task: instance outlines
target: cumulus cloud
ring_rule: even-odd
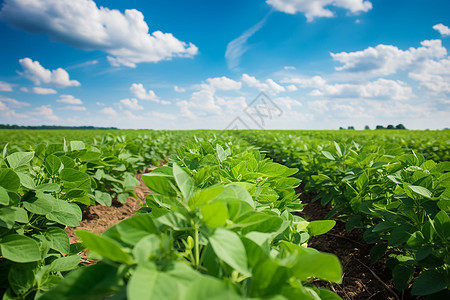
[[[20,75],[32,81],[35,85],[39,85],[42,83],[49,84],[53,84],[60,87],[80,86],[79,82],[75,80],[70,80],[68,72],[62,68],[58,68],[54,70],[50,70],[43,67],[38,61],[34,61],[29,58],[25,58],[18,60],[23,69],[23,72],[16,72]]]
[[[102,109],[101,108],[100,112],[105,115],[112,116],[116,116],[118,115],[117,111],[110,107],[106,107]]]
[[[241,82],[235,81],[231,79],[224,76],[221,77],[209,78],[206,80],[210,87],[214,89],[221,90],[238,90],[241,88],[242,84]]]
[[[188,101],[184,100],[177,102],[177,106],[179,106],[181,111],[182,115],[191,119],[195,119],[201,116],[204,116],[210,114],[216,115],[220,115],[222,111],[221,107],[216,104],[215,98],[214,91],[207,89],[203,89],[193,93]]]
[[[186,89],[185,88],[177,87],[179,86],[174,86],[174,91],[180,93],[186,92]]]
[[[441,23],[439,24],[437,24],[433,26],[433,29],[437,30],[441,35],[445,37],[446,36],[450,36],[450,28],[446,26]]]
[[[39,107],[36,107],[33,111],[28,114],[38,116],[41,118],[43,118],[48,120],[57,121],[61,119],[53,113],[53,110],[50,105],[43,105]]]
[[[316,76],[309,78],[292,78],[283,80],[283,82],[288,82],[297,84],[302,88],[310,88],[314,89],[308,95],[313,96],[344,98],[383,99],[402,100],[407,100],[415,97],[411,87],[399,80],[391,80],[380,78],[374,81],[359,83],[341,83],[329,84],[325,79],[320,76]]]
[[[158,119],[167,120],[176,120],[177,118],[175,115],[167,113],[164,113],[153,111],[145,113],[144,112],[144,116],[153,117]]]
[[[292,66],[284,66],[284,69],[287,70],[296,70],[296,67]]]
[[[431,92],[435,94],[442,94],[442,93],[450,95],[450,56],[445,59],[439,60],[438,61],[432,60],[427,60],[422,62],[416,69],[412,71],[408,74],[410,78],[419,81],[421,86]]]
[[[136,9],[126,9],[123,13],[118,10],[104,7],[98,7],[93,0],[5,0],[0,11],[0,18],[13,27],[30,33],[45,34],[55,41],[62,42],[79,49],[90,51],[96,50],[103,51],[109,54],[108,59],[112,66],[122,66],[135,67],[137,63],[148,62],[157,62],[163,60],[168,60],[174,57],[192,57],[198,53],[198,48],[192,43],[188,44],[179,40],[170,33],[164,33],[160,31],[149,32],[149,26],[144,20],[144,15]]]
[[[258,31],[259,31],[266,22],[270,14],[270,11],[263,19],[245,31],[238,37],[230,42],[227,46],[226,50],[225,55],[229,69],[233,70],[237,70],[240,63],[241,58],[243,54],[249,50],[249,46],[247,44],[248,39],[252,36]]]
[[[2,101],[5,106],[5,102],[6,103],[8,107],[17,108],[25,107],[26,106],[30,106],[30,104],[26,102],[22,102],[15,99],[5,97],[1,96],[0,97],[0,101]]]
[[[380,76],[384,76],[394,74],[399,70],[407,70],[428,59],[437,59],[445,57],[448,54],[446,48],[442,46],[442,40],[426,40],[421,42],[422,47],[414,48],[412,47],[407,50],[402,50],[395,46],[379,44],[375,47],[370,47],[361,51],[351,52],[331,53],[332,58],[336,61],[342,63],[342,66],[336,67],[336,71],[344,71],[358,74],[358,76],[369,76],[373,77]]]
[[[261,91],[266,92],[272,95],[275,95],[286,90],[285,87],[281,86],[271,79],[270,78],[263,82],[260,81],[254,77],[247,74],[243,74],[241,78],[242,82],[244,82],[247,86],[256,88]]]
[[[35,87],[32,88],[33,93],[42,95],[55,94],[57,93],[57,91],[53,89],[49,88]]]
[[[290,97],[286,96],[287,97],[278,97],[274,99],[274,101],[276,104],[286,108],[289,110],[292,110],[295,106],[299,107],[303,105],[302,104],[301,102]]]
[[[55,101],[59,102],[74,105],[81,105],[83,103],[80,99],[76,98],[75,97],[71,95],[66,95],[64,94],[59,96],[61,97]]]
[[[287,0],[267,0],[266,3],[270,5],[277,10],[286,13],[291,14],[295,14],[300,12],[304,14],[308,21],[311,21],[318,17],[332,17],[336,14],[328,8],[326,8],[331,6],[348,10],[352,13],[366,12],[372,9],[372,5],[371,1],[357,0]]]
[[[0,81],[0,91],[7,92],[13,91],[12,85],[9,83],[2,81]]]
[[[147,91],[144,87],[142,83],[133,83],[130,87],[130,91],[137,99],[142,100],[146,100],[156,102],[160,102],[159,98],[156,95],[153,90],[149,90]]]
[[[134,98],[130,99],[126,98],[128,99],[124,99],[120,100],[120,104],[124,106],[129,109],[134,110],[143,110],[144,108],[144,107],[138,104],[138,100]]]

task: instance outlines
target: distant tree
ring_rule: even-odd
[[[385,129],[384,126],[380,125],[377,125],[376,127],[377,131],[379,129]]]
[[[348,126],[348,128],[346,129],[351,130],[355,130],[354,126]]]
[[[387,126],[387,129],[394,129],[394,126],[390,124],[390,125]]]
[[[342,127],[339,127],[339,130],[346,130]]]
[[[366,130],[370,130],[370,129],[369,125],[365,125],[364,129]]]
[[[398,126],[397,124],[395,128],[398,129],[399,129],[403,130],[407,128],[402,124],[398,124]]]

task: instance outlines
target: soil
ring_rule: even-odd
[[[122,220],[134,215],[136,210],[138,210],[145,201],[145,196],[151,192],[142,180],[142,174],[138,173],[135,177],[139,180],[140,184],[134,188],[137,198],[129,197],[126,203],[120,203],[117,199],[113,199],[111,207],[100,205],[86,207],[83,212],[83,218],[78,227],[67,227],[66,230],[69,236],[70,243],[80,242],[78,238],[75,234],[75,229],[86,229],[96,234],[100,234],[110,227],[116,224]],[[87,258],[87,254],[84,250],[81,254],[81,262],[84,264],[92,264],[96,262]],[[153,170],[153,168],[147,170],[143,173],[147,173]]]
[[[325,234],[311,237],[308,243],[309,246],[323,252],[333,253],[338,256],[343,268],[343,276],[340,284],[317,280],[312,283],[316,286],[328,288],[336,293],[345,300],[368,299],[386,299],[395,300],[400,299],[404,300],[409,299],[423,299],[425,298],[412,296],[408,290],[404,291],[403,293],[396,291],[392,281],[392,271],[385,265],[383,261],[372,262],[370,258],[370,251],[373,245],[367,244],[363,239],[363,232],[358,229],[346,231],[344,223],[335,218],[332,219],[336,221],[336,226],[331,230]],[[305,193],[302,193],[300,197],[302,203],[306,204],[303,210],[299,215],[310,221],[315,220],[323,220],[331,208],[322,206],[319,201],[315,202],[310,201],[317,195]],[[300,193],[302,190],[302,186],[296,191]]]

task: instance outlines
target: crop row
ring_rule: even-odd
[[[433,157],[433,153],[419,153],[410,149],[411,143],[392,143],[387,139],[379,139],[356,142],[352,140],[331,141],[321,137],[313,138],[291,133],[252,132],[239,134],[266,151],[276,160],[300,169],[299,176],[305,184],[304,191],[317,194],[313,201],[319,201],[324,205],[330,205],[332,209],[327,217],[339,216],[346,224],[347,230],[358,228],[363,230],[365,241],[374,245],[370,254],[373,260],[383,259],[392,270],[394,284],[399,291],[406,289],[414,279],[411,292],[416,295],[435,295],[442,298],[448,296],[450,280],[450,163],[447,155],[439,158],[447,161],[437,163],[423,156]],[[448,139],[439,141],[443,145],[448,144]]]

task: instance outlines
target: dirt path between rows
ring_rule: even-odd
[[[308,246],[323,252],[333,253],[338,256],[343,268],[343,276],[341,284],[325,282],[318,280],[313,283],[320,287],[325,287],[333,291],[345,300],[373,299],[408,300],[426,299],[425,298],[412,296],[408,291],[401,293],[396,291],[392,281],[392,271],[387,267],[383,261],[372,262],[370,258],[370,251],[374,245],[367,244],[363,238],[363,231],[358,229],[346,231],[344,222],[339,221],[337,218],[333,218],[336,222],[336,226],[326,234],[312,237],[309,241]],[[300,197],[302,203],[306,204],[303,211],[299,215],[310,221],[315,220],[323,220],[330,209],[321,205],[319,201],[315,202],[310,202],[316,195],[312,194],[302,193]],[[302,186],[296,192],[302,192]]]
[[[129,197],[126,203],[123,204],[114,199],[111,206],[96,205],[86,207],[83,212],[83,218],[78,227],[66,227],[66,231],[69,236],[70,243],[74,243],[79,242],[79,238],[75,234],[75,229],[83,229],[88,230],[96,234],[101,234],[110,227],[129,217],[135,215],[135,211],[138,210],[145,201],[145,196],[149,194],[150,191],[143,181],[142,178],[142,174],[150,172],[155,168],[149,168],[143,173],[138,173],[136,176],[140,183],[134,190],[136,194],[137,198]],[[80,255],[82,264],[91,264],[96,262],[87,258],[87,252],[83,251]]]

